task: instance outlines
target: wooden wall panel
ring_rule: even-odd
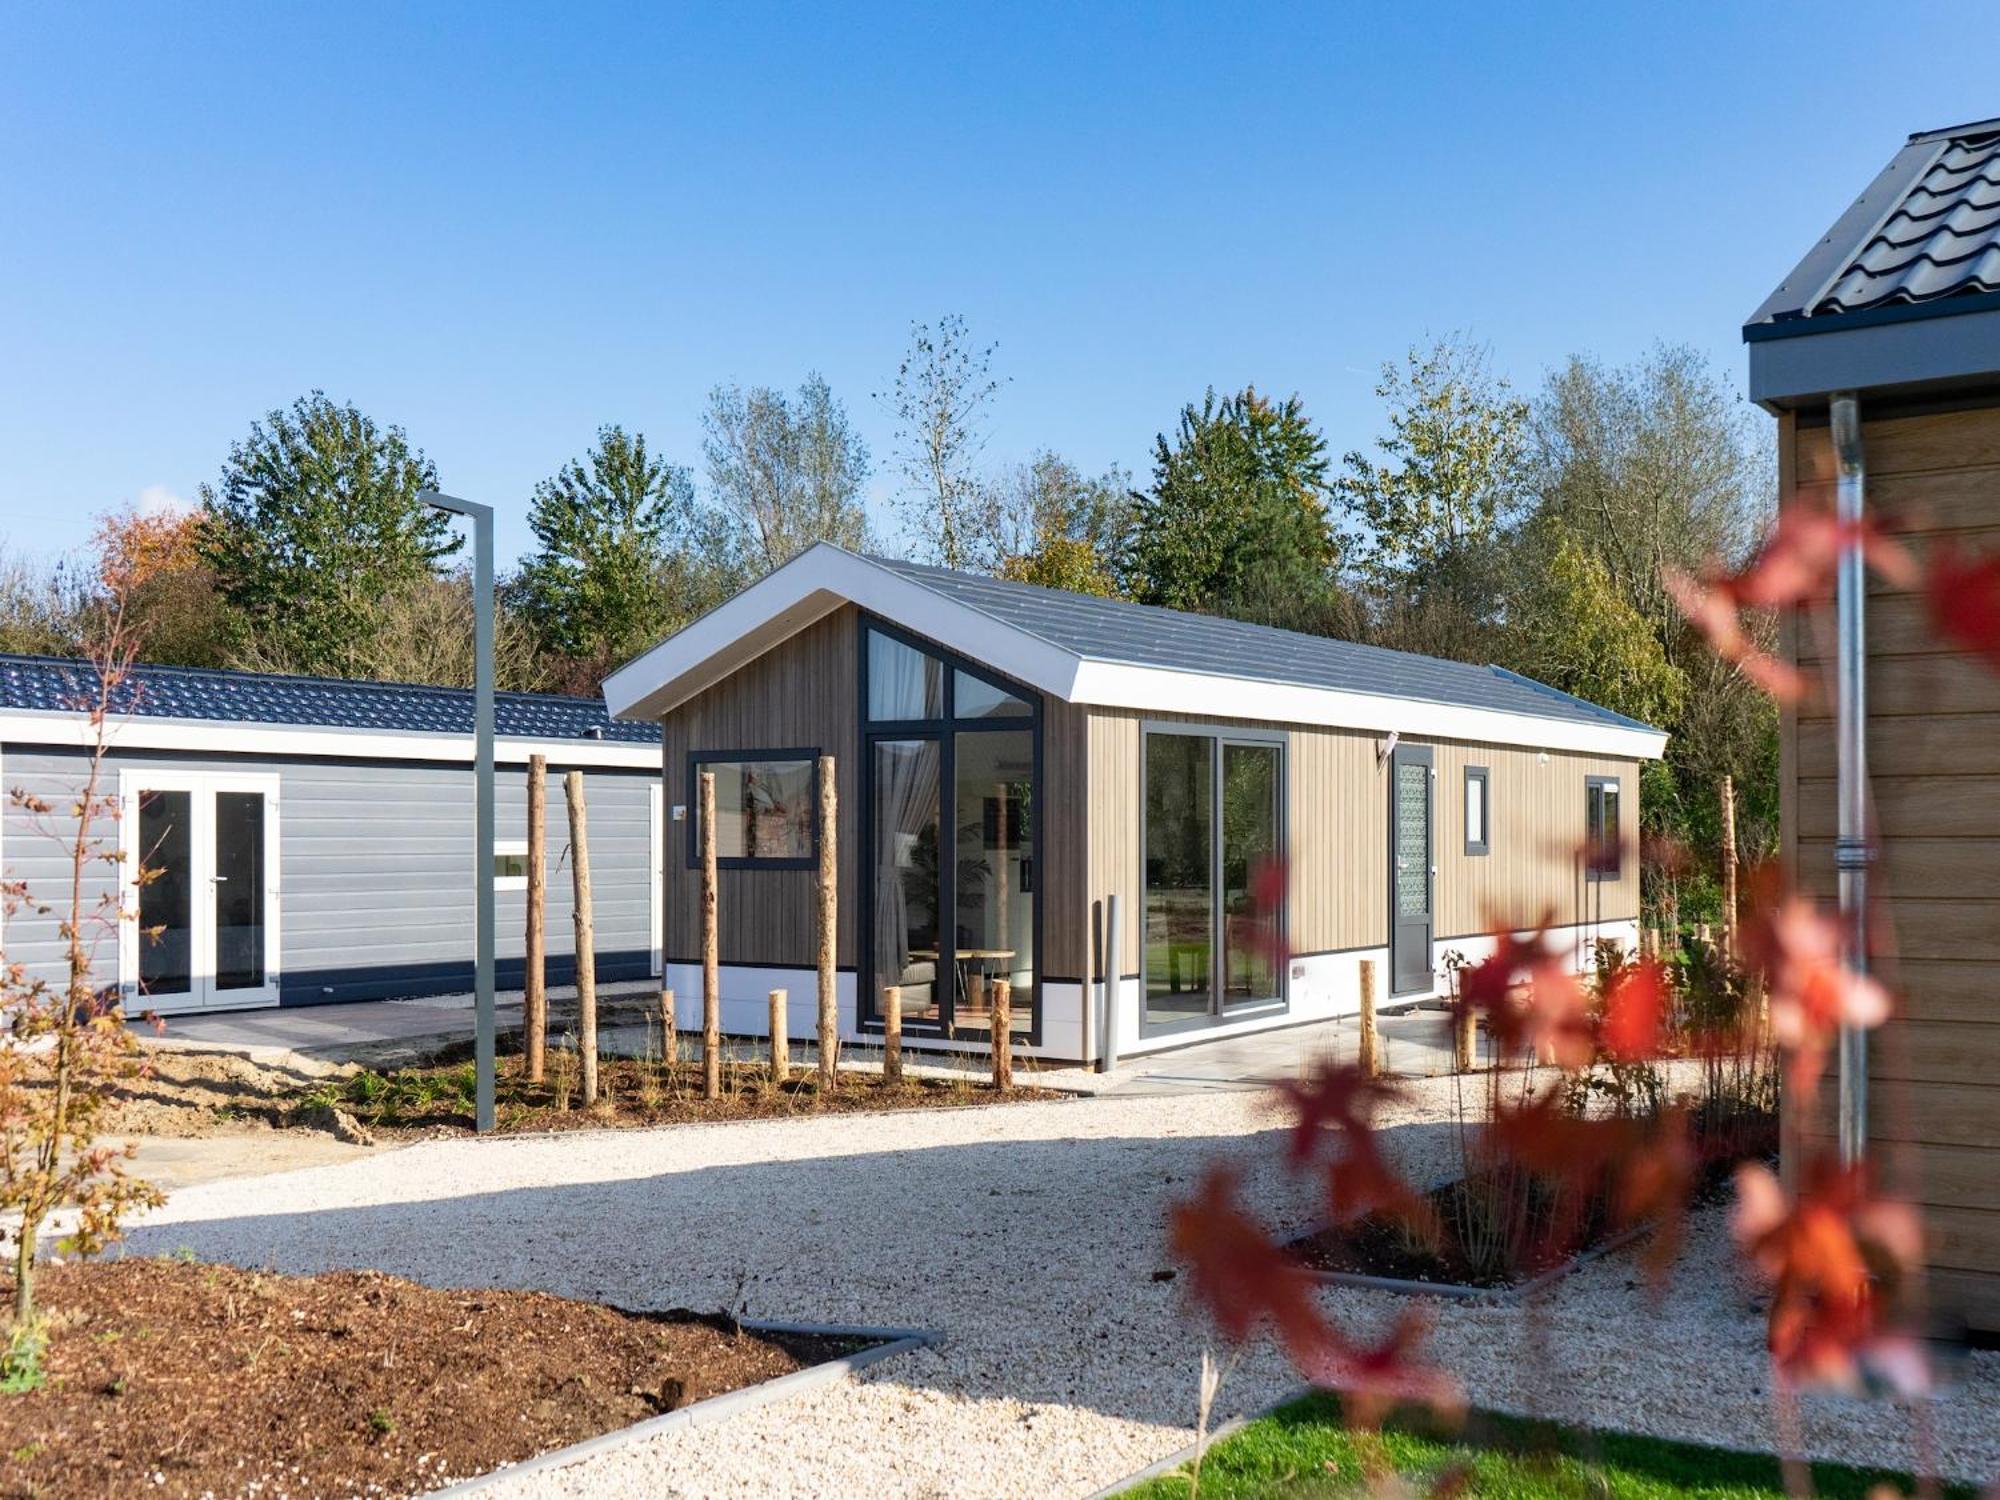
[[[1037,859],[1043,878],[1043,969],[1046,978],[1061,981],[1083,981],[1091,961],[1091,927],[1087,840],[1089,797],[1087,712],[1076,706],[1045,697],[1043,711],[1043,807],[1037,825],[1039,844]]]
[[[1436,778],[1437,907],[1435,932],[1439,941],[1486,932],[1488,913],[1526,924],[1549,912],[1558,923],[1628,920],[1638,916],[1638,769],[1637,762],[1461,742],[1433,741]],[[1237,721],[1245,728],[1287,734],[1291,948],[1302,955],[1385,945],[1388,925],[1388,782],[1373,732],[1286,725],[1272,721]],[[1141,723],[1226,724],[1203,716],[1095,710],[1090,713],[1090,889],[1097,897],[1117,889],[1128,904],[1140,899]],[[1585,776],[1612,775],[1621,779],[1624,877],[1596,888],[1582,879],[1580,858],[1585,822]],[[1469,764],[1489,767],[1495,852],[1483,857],[1464,854],[1463,768]],[[1122,942],[1126,975],[1138,972],[1139,938],[1136,913],[1127,911]]]
[[[1436,746],[1437,935],[1440,940],[1484,934],[1498,923],[1524,928],[1548,914],[1559,925],[1635,919],[1639,913],[1638,834],[1638,762],[1570,753],[1439,741]],[[1591,882],[1585,878],[1586,777],[1615,777],[1620,783],[1621,876],[1617,881]],[[1491,852],[1483,856],[1465,854],[1465,767],[1485,766],[1489,773]]]
[[[666,807],[688,803],[688,758],[691,752],[775,749],[815,746],[837,758],[840,903],[837,961],[843,968],[855,965],[859,875],[856,613],[850,606],[824,618],[669,713],[663,720]],[[718,935],[723,963],[812,966],[817,956],[814,901],[815,873],[808,870],[722,870],[718,878]],[[666,823],[665,928],[668,956],[675,961],[699,961],[699,872],[686,861],[689,823]]]
[[[1881,932],[1876,966],[1903,996],[1899,1018],[1870,1038],[1871,1132],[1898,1187],[1925,1205],[1933,1240],[1934,1287],[1986,1328],[2000,1324],[2000,1101],[2000,674],[1947,648],[1932,632],[1923,602],[1905,587],[1871,577],[1868,595],[1869,772],[1880,848],[1873,881]],[[1870,421],[1863,397],[1869,512],[1902,530],[1920,558],[1941,541],[1978,556],[2000,549],[2000,410],[1990,408]],[[1783,822],[1801,886],[1830,901],[1835,891],[1835,727],[1827,700],[1793,718],[1796,742],[1781,760]],[[1831,505],[1834,464],[1829,429],[1787,421],[1780,428],[1781,503]],[[1833,616],[1829,599],[1801,608],[1785,649],[1822,679],[1833,651]],[[1819,1120],[1832,1119],[1830,1081]]]

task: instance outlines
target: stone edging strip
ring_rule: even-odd
[[[1506,1287],[1480,1287],[1457,1283],[1427,1282],[1355,1272],[1333,1271],[1309,1268],[1309,1273],[1322,1285],[1388,1292],[1401,1295],[1430,1296],[1472,1304],[1513,1305],[1527,1300],[1596,1260],[1616,1252],[1654,1229],[1653,1223],[1636,1225],[1540,1274],[1527,1281]]]
[[[1086,1500],[1111,1500],[1152,1479],[1172,1473],[1194,1460],[1198,1449],[1209,1449],[1255,1422],[1312,1393],[1313,1387],[1303,1386],[1258,1410],[1241,1415],[1215,1427],[1203,1442],[1189,1444],[1094,1493]]]
[[[871,1347],[764,1382],[722,1394],[434,1490],[421,1492],[427,1497],[458,1497],[476,1495],[504,1482],[561,1468],[644,1440],[686,1429],[708,1426],[734,1416],[832,1382],[892,1356],[936,1344],[940,1336],[931,1330],[746,1320],[740,1326],[751,1331],[881,1340]]]

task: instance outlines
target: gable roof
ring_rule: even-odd
[[[1664,747],[1664,732],[1500,668],[1465,664],[1225,619],[1036,587],[907,562],[861,556],[823,542],[610,676],[604,685],[608,707],[617,717],[656,717],[847,601],[1067,702],[1163,711],[1199,708],[1221,717],[1255,718],[1656,757]]]
[[[316,753],[372,754],[451,747],[441,758],[470,759],[474,697],[470,689],[140,664],[122,682],[114,703],[120,722],[116,743],[150,745],[162,737],[147,730],[177,726],[173,748],[205,748],[221,751],[298,742],[257,738],[245,731],[325,732]],[[611,747],[659,745],[658,724],[613,721],[600,700],[522,693],[495,693],[496,737],[555,749],[573,759],[646,765],[647,755]],[[0,653],[0,739],[13,742],[35,739],[40,715],[75,723],[98,691],[95,670],[87,661]]]
[[[2000,365],[1992,347],[2000,321],[2000,117],[1914,134],[1746,323],[1743,336],[1752,346],[1752,396],[1768,405],[1783,405],[1819,379],[1818,390],[1876,388],[1992,376]],[[1811,335],[1836,335],[1839,342],[1798,347],[1765,347]],[[1829,366],[1819,375],[1806,374],[1813,362]]]

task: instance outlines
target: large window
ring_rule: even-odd
[[[1210,731],[1161,728],[1144,732],[1144,898],[1142,918],[1143,1028],[1150,1032],[1203,1024],[1240,1008],[1281,1004],[1284,995],[1285,891],[1282,742]]]
[[[1585,861],[1587,877],[1594,881],[1618,881],[1622,876],[1623,848],[1620,827],[1620,783],[1617,778],[1589,777],[1586,781],[1586,818]]]
[[[698,753],[690,758],[689,801],[690,808],[688,861],[691,866],[700,863],[699,778],[704,771],[715,775],[717,865],[732,868],[810,868],[817,859],[817,750],[762,751]]]
[[[868,774],[864,782],[867,879],[865,1020],[878,1022],[893,1002],[906,1030],[955,1037],[990,1035],[999,986],[1008,986],[1011,1031],[1038,1038],[1037,711],[1032,696],[937,648],[867,624],[862,659]]]

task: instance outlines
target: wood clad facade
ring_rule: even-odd
[[[1638,762],[1564,752],[1434,740],[1435,943],[1487,934],[1497,920],[1527,926],[1546,916],[1557,925],[1635,920],[1638,915]],[[1117,710],[1091,710],[1089,719],[1088,890],[1122,892],[1129,903],[1141,889],[1142,727],[1183,723],[1281,732],[1286,742],[1290,949],[1302,955],[1380,948],[1386,944],[1389,920],[1388,774],[1376,757],[1381,737],[1371,732]],[[1621,789],[1622,875],[1615,881],[1587,882],[1582,869],[1586,811],[1585,786],[1589,776],[1616,777]],[[1490,854],[1466,854],[1463,776],[1468,765],[1488,769]],[[1136,913],[1124,922],[1122,974],[1137,975],[1141,940]]]
[[[2000,1328],[2000,673],[1938,641],[1919,596],[1871,577],[1866,618],[1869,770],[1879,852],[1870,893],[1883,920],[1877,966],[1903,1000],[1896,1019],[1872,1038],[1870,1128],[1891,1181],[1926,1206],[1935,1290],[1982,1328]],[[1976,556],[2000,548],[2000,409],[1992,407],[1870,419],[1869,400],[1861,398],[1868,510],[1907,532],[1920,555],[1942,544]],[[1785,722],[1781,745],[1784,848],[1803,886],[1831,902],[1835,893],[1835,737],[1828,692]],[[1835,467],[1829,427],[1787,413],[1780,424],[1781,500],[1831,506]],[[1832,665],[1834,619],[1830,600],[1796,610],[1785,622],[1785,648],[1816,682]],[[1815,1144],[1829,1144],[1834,1099],[1829,1087],[1815,1119],[1793,1121]]]
[[[1036,822],[1043,980],[1079,993],[1102,975],[1095,950],[1095,907],[1115,891],[1125,906],[1121,976],[1138,974],[1144,888],[1141,849],[1144,725],[1180,722],[1275,735],[1284,742],[1286,838],[1291,862],[1288,946],[1301,957],[1384,949],[1389,929],[1388,773],[1379,762],[1375,732],[1084,707],[1042,697],[1042,773]],[[1631,922],[1638,916],[1639,763],[1625,758],[1434,740],[1435,951],[1440,957],[1451,940],[1485,935],[1496,920],[1521,925]],[[666,807],[691,805],[690,763],[694,756],[811,750],[836,756],[839,791],[840,901],[837,964],[852,973],[859,964],[858,925],[864,874],[859,658],[863,615],[845,604],[668,712],[662,720]],[[724,869],[719,872],[719,954],[724,965],[809,968],[816,959],[814,873],[807,869]],[[699,878],[689,856],[690,821],[669,817],[664,828],[663,938],[671,963],[699,962]],[[1616,777],[1621,791],[1622,876],[1602,883],[1585,880],[1581,861],[1588,777]],[[1490,814],[1489,854],[1466,854],[1464,776],[1469,765],[1486,769]]]

